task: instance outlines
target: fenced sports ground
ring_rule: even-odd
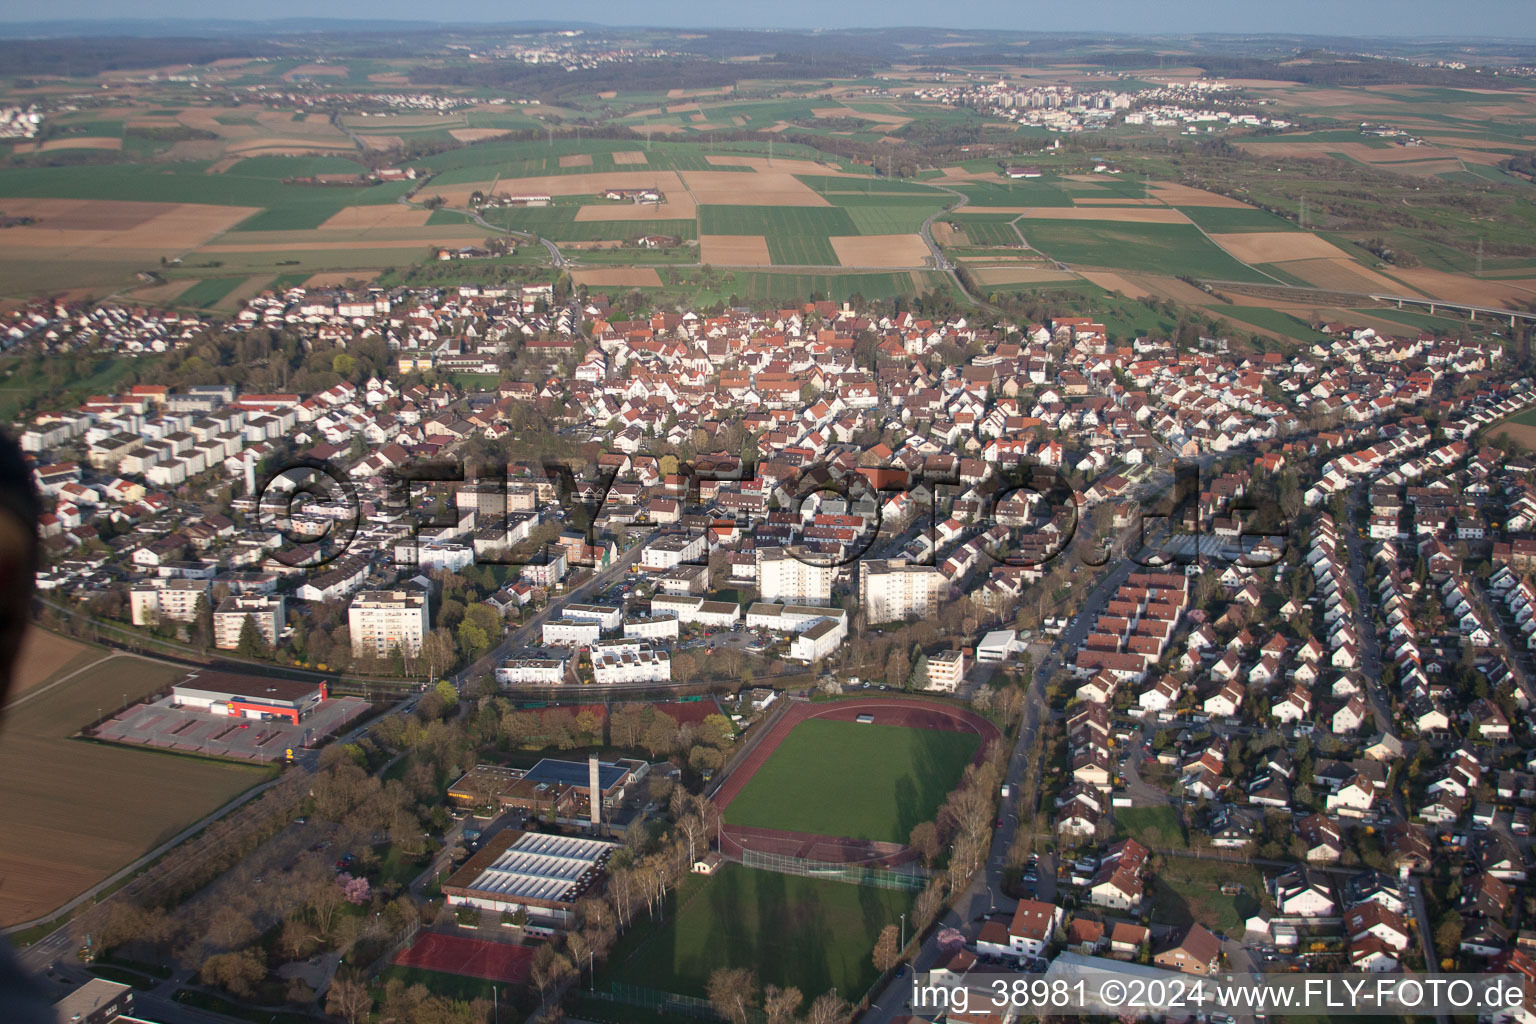
[[[798,862],[894,869],[916,858],[906,843],[913,826],[933,819],[968,762],[976,762],[1000,735],[994,723],[968,709],[922,698],[880,697],[821,702],[795,701],[717,788],[713,798],[724,814],[719,844],[723,857],[745,863],[747,853],[769,856],[769,862],[796,866],[796,874],[825,870]]]

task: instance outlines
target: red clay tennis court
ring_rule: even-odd
[[[508,983],[522,983],[528,976],[533,951],[526,947],[435,932],[422,934],[411,947],[398,953],[393,961],[396,965],[420,968],[475,977]]]

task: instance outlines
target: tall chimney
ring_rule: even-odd
[[[589,758],[589,803],[591,827],[594,833],[599,830],[602,820],[602,800],[603,796],[600,781],[599,761],[596,754],[591,754]]]

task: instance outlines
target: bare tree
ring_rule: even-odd
[[[717,968],[710,976],[707,987],[708,998],[711,1006],[732,1024],[748,1024],[751,1010],[756,1002],[758,984],[754,972],[744,968]]]
[[[803,996],[799,988],[791,987],[781,989],[776,986],[770,985],[765,988],[763,1007],[766,1020],[764,1024],[794,1024],[800,1007],[803,1002]]]
[[[535,952],[530,970],[530,977],[539,991],[541,1005],[547,1005],[552,995],[558,992],[562,985],[577,973],[570,960],[556,950],[552,945],[543,944]]]
[[[354,974],[338,974],[329,987],[326,998],[326,1012],[342,1017],[349,1024],[357,1024],[366,1019],[372,1008],[373,1001],[366,984],[362,979]]]
[[[811,1005],[805,1017],[805,1024],[844,1024],[851,1018],[852,1007],[833,992],[828,992],[817,998]]]
[[[900,962],[900,950],[898,946],[898,928],[894,925],[887,925],[882,930],[874,947],[872,957],[874,965],[879,972],[884,973],[890,970]]]
[[[704,822],[697,816],[691,813],[687,813],[677,821],[677,829],[682,836],[686,845],[690,864],[697,860],[698,852],[702,845],[707,845],[707,828]]]

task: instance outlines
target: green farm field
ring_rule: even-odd
[[[878,841],[905,843],[915,825],[932,820],[978,748],[978,737],[966,733],[811,719],[797,725],[725,809],[727,823]]]
[[[1192,207],[1178,207],[1180,211],[1198,226],[1208,232],[1217,233],[1256,231],[1271,232],[1300,230],[1290,221],[1264,210],[1239,208],[1190,206]]]
[[[1295,317],[1281,311],[1255,306],[1220,305],[1209,307],[1212,313],[1229,321],[1236,331],[1240,331],[1242,325],[1248,325],[1272,332],[1297,341],[1325,341],[1329,337],[1315,330]]]
[[[857,1000],[877,978],[869,955],[882,929],[910,908],[910,893],[781,874],[726,864],[713,876],[690,875],[681,885],[663,920],[631,930],[621,939],[598,983],[619,982],[704,997],[710,973],[720,967],[752,968],[762,984],[799,987],[809,1001],[834,987],[849,1001]]]
[[[708,205],[698,208],[701,234],[735,235],[790,236],[829,236],[854,235],[859,233],[848,211],[839,207],[791,207],[736,205]]]
[[[961,213],[948,215],[942,218],[958,225],[963,229],[967,243],[974,246],[1021,246],[1020,236],[1013,225],[1014,215],[1001,214],[985,215],[968,215]]]
[[[1266,282],[1271,280],[1221,250],[1192,225],[1103,221],[1060,221],[1036,220],[1021,224],[1028,244],[1046,255],[1077,267],[1097,267],[1140,271],[1153,267],[1166,274],[1244,282]]]
[[[191,286],[176,299],[178,305],[197,308],[208,308],[213,306],[247,279],[243,277],[222,277],[202,279]]]
[[[950,187],[968,197],[968,207],[1028,207],[1032,206],[1065,207],[1073,205],[1071,197],[1060,188],[1044,179],[1026,179],[1017,181],[993,183],[989,182],[958,184]]]

